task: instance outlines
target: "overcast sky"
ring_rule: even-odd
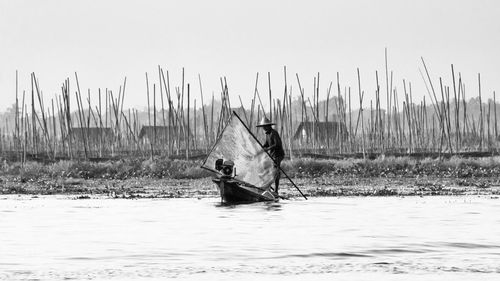
[[[434,78],[441,76],[450,84],[450,64],[454,64],[465,80],[469,97],[477,95],[477,72],[481,73],[484,97],[492,97],[493,90],[500,90],[500,1],[429,0],[409,1],[400,0],[298,1],[272,1],[268,0],[232,1],[83,1],[78,0],[50,1],[18,1],[0,0],[0,111],[4,110],[15,102],[15,71],[19,70],[20,90],[30,90],[29,75],[35,71],[46,100],[60,93],[60,87],[66,77],[70,77],[74,86],[74,71],[78,72],[82,91],[91,90],[93,98],[97,97],[97,88],[109,88],[116,92],[126,75],[127,81],[126,107],[142,107],[146,105],[145,71],[150,74],[152,83],[156,82],[158,64],[170,71],[173,86],[180,84],[181,68],[185,67],[187,82],[192,84],[192,94],[200,103],[197,75],[201,75],[206,96],[220,93],[219,77],[226,76],[234,104],[240,94],[245,104],[252,98],[256,72],[260,72],[260,92],[267,92],[267,72],[271,72],[273,93],[280,94],[283,90],[283,65],[288,67],[288,79],[298,95],[295,74],[299,74],[307,95],[311,95],[314,75],[320,71],[322,87],[320,95],[325,99],[328,82],[336,80],[336,72],[340,72],[341,85],[356,88],[356,67],[360,68],[363,89],[368,100],[374,97],[375,71],[379,71],[381,85],[385,90],[384,63],[384,49],[388,47],[390,68],[395,72],[394,85],[402,89],[402,78],[411,81],[416,101],[427,94],[418,70],[421,66],[420,57],[424,57]]]

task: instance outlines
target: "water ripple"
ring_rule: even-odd
[[[443,246],[456,248],[473,249],[496,249],[500,248],[500,245],[496,245],[480,244],[476,243],[456,242],[442,242],[441,245]]]
[[[370,255],[355,253],[338,252],[338,253],[323,252],[321,253],[297,254],[281,255],[283,256],[272,257],[269,259],[277,259],[298,258],[308,258],[321,257],[340,258],[338,259],[345,258],[349,258],[353,257],[354,258],[371,257]]]

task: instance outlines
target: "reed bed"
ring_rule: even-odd
[[[82,91],[77,73],[71,78],[66,78],[61,85],[61,92],[49,102],[45,101],[35,73],[30,74],[30,89],[19,91],[17,72],[14,112],[0,127],[0,156],[4,159],[23,162],[37,160],[51,161],[65,159],[107,160],[134,156],[141,157],[178,159],[202,158],[216,141],[232,112],[236,112],[255,135],[263,139],[263,133],[254,127],[264,115],[276,122],[276,129],[281,135],[289,158],[309,156],[331,158],[355,157],[374,158],[383,155],[418,155],[425,157],[464,155],[492,155],[498,152],[498,135],[496,94],[485,103],[482,98],[480,73],[470,88],[451,64],[451,80],[446,82],[442,77],[434,81],[422,57],[421,76],[427,92],[423,100],[414,102],[411,81],[393,81],[394,73],[388,69],[386,52],[385,74],[375,73],[376,89],[367,90],[362,87],[362,75],[358,68],[356,85],[342,85],[339,72],[333,81],[323,84],[319,73],[313,78],[312,88],[307,89],[297,73],[291,82],[285,66],[283,70],[284,84],[281,91],[271,90],[271,73],[267,73],[264,83],[257,72],[251,104],[244,104],[240,96],[231,95],[226,77],[221,77],[219,95],[204,96],[201,75],[196,82],[198,89],[185,80],[184,68],[180,85],[173,86],[168,71],[159,66],[155,75],[145,74],[147,112],[123,108],[126,92],[127,79],[118,87],[118,92],[108,89],[98,89],[98,100],[91,100],[91,90]],[[360,104],[351,103],[355,94]],[[262,92],[262,83],[267,88]],[[378,80],[386,82],[382,86]]]

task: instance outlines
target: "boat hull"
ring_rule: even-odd
[[[214,178],[213,181],[217,186],[220,192],[221,198],[223,202],[228,203],[247,203],[269,201],[275,201],[278,199],[268,190],[264,190],[254,187],[246,186],[241,183],[230,178],[227,179],[223,178]]]

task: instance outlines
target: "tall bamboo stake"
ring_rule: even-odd
[[[479,123],[480,135],[480,143],[479,150],[482,151],[483,145],[484,134],[483,117],[482,101],[481,96],[481,88],[480,73],[478,73],[478,78],[479,100],[480,114],[479,119],[480,125]]]
[[[494,135],[495,141],[497,140],[498,136],[497,118],[497,111],[496,94],[494,90],[493,94],[494,102]]]
[[[148,76],[147,72],[145,73],[146,79],[146,85],[147,91],[146,89],[147,95],[148,113],[148,126],[151,127],[151,121],[150,106],[150,102],[149,85]],[[154,149],[153,142],[150,138],[149,143],[150,141],[150,150],[151,154],[150,156],[152,160],[154,156]]]

